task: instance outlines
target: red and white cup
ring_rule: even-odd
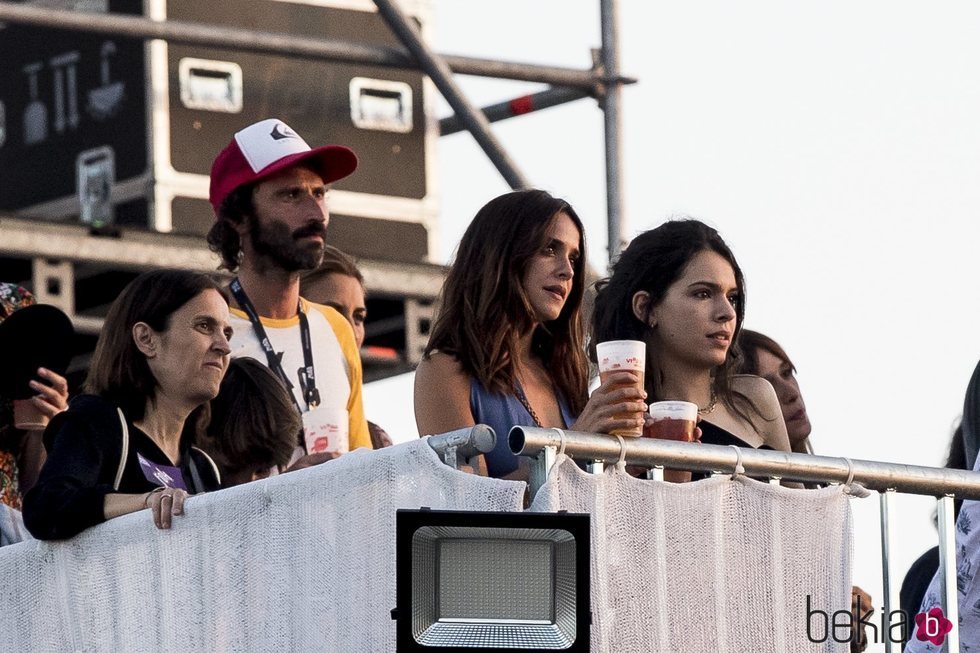
[[[693,441],[697,421],[698,407],[695,403],[683,401],[662,401],[653,403],[649,407],[650,419],[644,429],[643,437],[689,442]]]
[[[304,434],[307,454],[328,452],[345,453],[349,452],[349,418],[347,410],[319,407],[303,414],[303,420]]]
[[[639,376],[638,387],[642,392],[645,382],[645,362],[646,346],[643,341],[629,340],[617,340],[598,343],[596,347],[597,360],[600,378],[600,382],[604,383],[610,374],[621,371],[631,371]],[[622,429],[614,430],[609,434],[636,437],[642,435],[642,425],[632,429]],[[625,413],[616,417],[628,418],[636,415]]]

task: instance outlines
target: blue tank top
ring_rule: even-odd
[[[508,443],[508,435],[511,428],[516,425],[527,426],[534,426],[534,419],[516,396],[512,394],[504,394],[487,391],[477,379],[471,378],[470,407],[475,423],[489,425],[497,435],[495,448],[484,456],[490,477],[499,478],[518,469],[518,457],[511,452]],[[566,426],[570,426],[575,420],[564,397],[559,391],[557,398],[560,411]]]

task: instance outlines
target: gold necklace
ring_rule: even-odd
[[[715,409],[717,402],[717,398],[713,384],[711,387],[710,398],[709,402],[707,406],[703,408],[699,406],[698,409],[698,414],[705,415],[709,414]]]

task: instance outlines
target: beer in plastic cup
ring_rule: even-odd
[[[15,428],[23,430],[43,430],[47,425],[49,421],[48,416],[43,413],[28,399],[26,400],[13,400],[13,404],[14,424]]]
[[[600,382],[604,383],[611,373],[622,371],[632,371],[639,376],[638,388],[643,391],[645,381],[645,357],[646,347],[644,342],[633,340],[618,340],[599,343],[596,346]],[[619,429],[611,431],[610,434],[637,437],[642,435],[642,425],[632,429]],[[616,418],[629,418],[634,415],[629,413],[617,414]]]
[[[348,411],[341,409],[332,409],[324,407],[318,407],[303,414],[303,422],[306,450],[307,454],[328,452],[347,453],[349,449],[349,422]]]
[[[694,441],[694,434],[697,420],[698,406],[694,403],[683,401],[662,401],[653,403],[649,407],[649,413],[652,418],[644,429],[644,437],[689,442]]]

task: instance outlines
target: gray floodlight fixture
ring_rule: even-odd
[[[391,616],[396,620],[396,649],[397,653],[503,651],[588,653],[590,644],[590,519],[588,514],[439,511],[425,509],[396,511],[396,607]]]

